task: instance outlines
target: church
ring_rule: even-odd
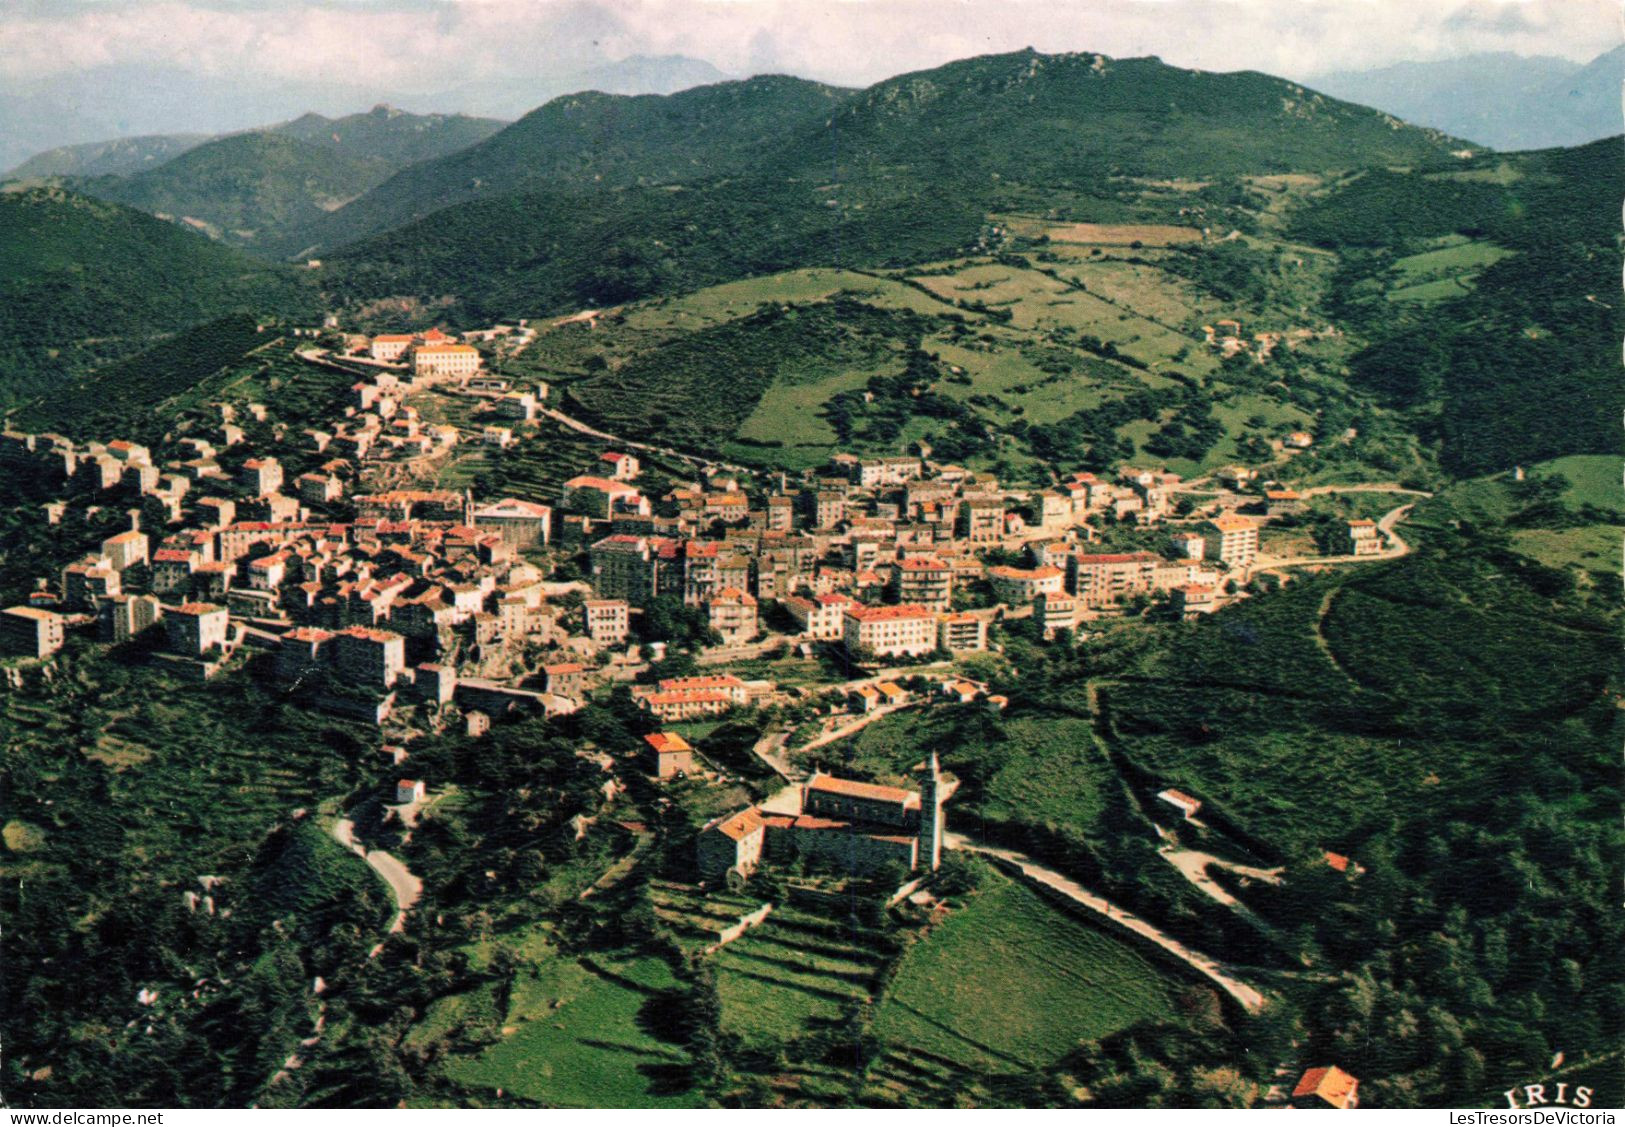
[[[700,874],[707,879],[722,879],[733,871],[746,878],[764,861],[788,861],[798,857],[818,858],[854,874],[862,874],[892,863],[910,871],[939,869],[945,829],[944,804],[958,787],[958,780],[943,773],[933,753],[918,791],[845,779],[820,772],[798,788],[799,813],[790,813],[753,806],[706,824],[697,837],[697,858]]]

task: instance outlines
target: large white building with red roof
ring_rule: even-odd
[[[876,657],[919,656],[931,653],[937,648],[937,615],[930,609],[916,605],[904,604],[896,606],[848,606],[843,613],[843,639],[848,653],[866,653]]]

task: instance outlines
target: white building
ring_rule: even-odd
[[[938,635],[936,614],[927,607],[905,605],[877,607],[857,606],[846,608],[843,619],[844,644],[849,653],[866,652],[877,657],[918,656],[934,652],[937,647]]]

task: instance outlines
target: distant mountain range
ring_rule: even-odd
[[[85,177],[126,175],[155,167],[213,138],[207,134],[160,134],[64,146],[38,153],[5,174],[7,179],[30,180],[74,176]]]
[[[200,141],[187,137],[155,137],[68,147],[35,157],[13,172],[14,178],[66,177],[69,185],[98,198],[125,204],[187,225],[224,241],[255,248],[276,244],[287,231],[305,227],[405,167],[470,146],[503,127],[501,121],[457,115],[414,115],[381,104],[369,112],[335,119],[312,113],[271,128]]]
[[[334,120],[311,114],[271,130],[220,137],[132,175],[71,178],[64,186],[167,218],[272,259],[314,253],[327,260],[321,282],[337,301],[414,293],[455,294],[470,314],[624,299],[810,262],[912,262],[972,245],[990,212],[1018,204],[1027,192],[1085,198],[1118,211],[1122,177],[1217,176],[1447,161],[1461,141],[1263,74],[1190,72],[1150,58],[1117,60],[1094,54],[1045,55],[1029,51],[965,60],[850,91],[779,75],[713,84],[666,96],[587,93],[557,98],[503,129],[491,120],[405,114],[385,108]]]
[[[1381,109],[1412,123],[1431,127],[1503,151],[1576,145],[1625,132],[1620,93],[1625,77],[1625,49],[1622,45],[1585,65],[1551,57],[1527,57],[1510,54],[1483,54],[1433,62],[1406,62],[1368,71],[1329,73],[1305,79],[1306,85],[1336,97]]]
[[[1124,178],[1206,177],[1449,162],[1464,142],[1260,73],[1214,74],[1178,69],[1151,58],[1115,60],[1099,55],[1045,55],[1028,50],[961,61],[849,92],[793,78],[768,77],[698,88],[664,98],[585,95],[557,99],[469,150],[409,168],[297,234],[321,248],[327,291],[342,300],[368,301],[372,295],[456,294],[469,316],[617,302],[753,273],[816,264],[878,265],[953,254],[974,245],[988,214],[1045,200],[1086,201],[1092,213],[1131,214],[1139,191]]]
[[[633,56],[625,59],[563,66],[540,59],[531,73],[497,80],[479,80],[436,91],[380,89],[369,74],[357,73],[351,82],[304,82],[240,74],[206,75],[175,67],[129,64],[90,67],[54,77],[49,84],[20,85],[0,76],[0,169],[14,168],[48,150],[110,140],[191,134],[214,136],[260,128],[313,109],[336,117],[335,110],[381,102],[511,120],[561,94],[593,89],[609,93],[665,93],[730,77],[704,61],[683,56]],[[29,175],[63,174],[30,170]]]
[[[1174,68],[1154,59],[1111,60],[1099,55],[1043,55],[1030,50],[957,62],[850,91],[779,75],[693,88],[667,97],[582,94],[555,99],[474,147],[406,169],[296,236],[331,248],[459,204],[518,192],[686,183],[737,175],[813,181],[896,174],[899,185],[922,175],[939,182],[1038,181],[1097,182],[1112,172],[1160,175],[1327,168],[1438,156],[1446,147],[1437,133],[1398,126],[1384,114],[1325,98],[1291,82],[1255,73],[1211,74]]]
[[[707,62],[686,56],[638,56],[555,74],[538,74],[522,79],[485,80],[460,84],[419,100],[427,104],[458,107],[467,112],[509,119],[517,118],[551,100],[567,94],[593,91],[610,94],[670,94],[697,86],[723,82],[733,77]]]

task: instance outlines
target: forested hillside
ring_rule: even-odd
[[[762,77],[704,86],[666,96],[625,96],[588,91],[556,98],[479,144],[405,170],[311,229],[308,237],[329,247],[408,223],[458,203],[532,191],[561,191],[697,181],[735,174],[775,176],[788,172],[775,157],[785,138],[824,118],[847,92],[813,82],[781,76]]]
[[[1617,420],[1620,401],[1617,342],[1625,328],[1617,299],[1618,232],[1617,203],[1622,141],[1618,137],[1571,150],[1556,150],[1505,160],[1491,179],[1377,172],[1365,174],[1308,209],[1295,223],[1295,231],[1347,256],[1333,311],[1351,319],[1375,342],[1352,360],[1353,380],[1412,412],[1423,434],[1440,442],[1440,461],[1451,472],[1471,475],[1568,453],[1610,453],[1620,450]],[[1384,298],[1384,279],[1398,264],[1453,237],[1452,255],[1464,253],[1461,238],[1510,251],[1471,275],[1471,287],[1449,286],[1432,301],[1396,304]]]
[[[279,240],[289,231],[305,226],[386,178],[392,167],[383,157],[351,154],[330,145],[320,145],[270,133],[245,133],[206,143],[162,165],[124,179],[101,180],[82,185],[87,192],[197,228],[222,241],[245,247],[280,246]]]
[[[129,208],[92,200],[63,190],[42,188],[0,193],[0,395],[0,404],[45,390],[96,365],[146,348],[161,336],[236,310],[267,314],[312,314],[318,301],[306,278],[291,270],[273,266]]]

